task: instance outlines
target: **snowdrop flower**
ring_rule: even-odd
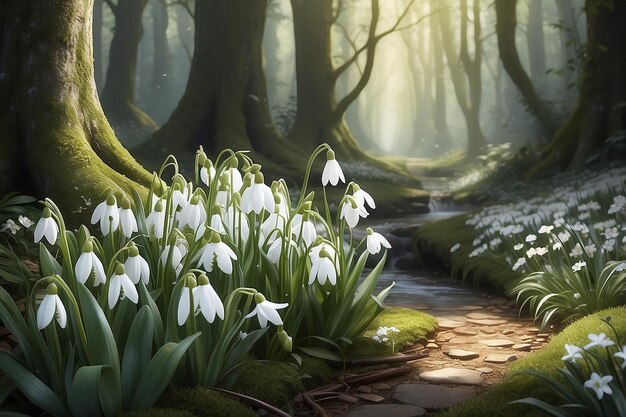
[[[552,245],[552,249],[556,251],[557,250],[563,249],[562,248],[563,246],[561,242],[556,242]]]
[[[154,210],[150,213],[146,219],[146,223],[148,230],[152,232],[157,239],[163,238],[164,230],[165,215],[162,200],[158,200],[155,205]]]
[[[565,348],[567,352],[568,353],[561,358],[564,361],[568,361],[574,363],[576,362],[576,359],[582,359],[582,355],[583,349],[577,346],[569,344],[565,344]]]
[[[618,227],[611,227],[605,229],[603,235],[604,235],[606,239],[615,239],[619,237],[619,232],[617,228]]]
[[[178,273],[182,267],[182,258],[187,254],[187,248],[183,245],[168,244],[165,247],[161,255],[161,261],[162,265],[167,265],[168,258],[171,256],[171,267]]]
[[[583,267],[584,267],[587,265],[585,261],[578,261],[580,262],[576,262],[572,267],[572,271],[575,272],[581,271]]]
[[[2,227],[0,230],[1,231],[9,230],[14,236],[21,228],[20,226],[15,223],[13,219],[8,219],[6,223],[3,223]]]
[[[37,311],[37,326],[39,330],[46,328],[51,322],[55,316],[61,328],[65,328],[67,323],[67,314],[64,306],[58,294],[57,286],[53,283],[50,283],[47,287],[45,295]]]
[[[239,192],[243,184],[243,179],[241,174],[238,168],[238,158],[230,158],[230,168],[224,170],[223,174],[221,178],[226,180],[230,187],[233,192]]]
[[[127,298],[136,305],[138,301],[138,293],[131,279],[125,272],[124,265],[118,262],[113,275],[110,280],[109,286],[108,301],[109,308],[113,309],[119,299]]]
[[[621,350],[615,353],[614,352],[614,357],[622,359],[621,369],[626,369],[626,345],[621,346]]]
[[[601,400],[605,394],[612,395],[613,392],[611,388],[608,384],[613,380],[613,376],[609,375],[603,376],[601,377],[598,373],[594,372],[591,375],[589,380],[585,381],[584,386],[586,388],[593,389],[597,396],[598,400]]]
[[[25,216],[21,215],[19,215],[18,218],[19,223],[23,225],[24,227],[28,229],[29,228],[33,225],[35,224],[31,219]]]
[[[51,211],[47,206],[43,211],[42,216],[38,222],[35,229],[34,234],[34,242],[37,243],[45,236],[46,240],[52,245],[56,242],[59,230],[58,226],[54,219],[51,216]]]
[[[361,216],[366,218],[367,214],[362,207],[360,207],[354,198],[348,195],[341,208],[340,217],[344,219],[350,228],[355,228]]]
[[[209,186],[211,182],[214,178],[216,174],[216,171],[212,163],[208,158],[204,162],[200,171],[200,178],[203,183],[208,186]]]
[[[279,204],[280,198],[276,195],[276,202],[274,211],[269,215],[261,225],[261,232],[264,237],[268,237],[273,229],[283,230],[286,222],[284,217],[279,213]]]
[[[292,221],[292,227],[291,232],[293,236],[297,239],[301,236],[303,241],[307,247],[311,245],[315,240],[317,236],[317,232],[315,228],[315,224],[309,219],[309,215],[307,211],[303,214],[296,214]]]
[[[245,189],[241,197],[241,209],[244,213],[248,214],[253,211],[258,214],[264,209],[271,213],[273,212],[275,203],[273,194],[270,188],[264,182],[264,175],[259,171],[254,174],[254,180],[249,187]]]
[[[196,301],[200,311],[208,323],[213,323],[216,316],[223,320],[224,318],[224,307],[222,302],[218,295],[211,285],[208,278],[205,274],[201,274],[198,278],[198,286],[194,288],[194,301]]]
[[[94,211],[91,218],[91,224],[95,224],[99,222],[101,231],[104,236],[108,235],[110,232],[114,232],[118,227],[120,219],[119,214],[120,216],[115,196],[110,192],[105,201],[101,202]]]
[[[93,243],[89,240],[84,244],[82,253],[79,257],[75,266],[75,274],[77,279],[81,284],[85,284],[93,269],[95,273],[94,286],[97,286],[106,282],[106,274],[102,263],[93,251]]]
[[[365,207],[366,203],[371,209],[375,209],[376,205],[371,195],[362,189],[357,184],[353,184],[353,191],[354,189],[353,196],[354,198],[362,209],[367,213]]]
[[[331,285],[335,285],[337,274],[334,263],[330,255],[326,249],[322,248],[319,253],[319,256],[315,258],[312,262],[311,270],[310,271],[308,284],[310,285],[315,282],[316,278],[321,285],[325,284],[328,279]]]
[[[570,257],[577,257],[582,256],[583,252],[583,249],[580,243],[576,243],[576,244],[572,250],[569,254]]]
[[[514,250],[518,251],[522,249],[523,249],[524,245],[521,243],[519,243],[513,246]]]
[[[585,345],[584,349],[587,350],[590,348],[595,346],[606,347],[614,345],[613,341],[607,337],[605,333],[601,333],[597,335],[592,333],[591,332],[588,336],[589,340],[591,340],[590,344]]]
[[[335,154],[333,150],[329,149],[327,152],[327,161],[324,167],[322,174],[322,185],[325,186],[330,182],[332,186],[336,186],[340,180],[345,183],[345,178],[342,170],[339,164],[335,158]]]
[[[206,221],[207,216],[203,203],[202,205],[198,196],[191,197],[190,203],[184,206],[180,213],[180,215],[178,219],[180,228],[182,228],[187,225],[193,230],[197,230],[200,225]]]
[[[537,240],[537,236],[533,234],[530,234],[526,236],[525,240],[527,243],[531,243]]]
[[[188,318],[192,310],[195,311],[198,306],[198,300],[193,296],[194,291],[197,286],[196,281],[192,273],[186,274],[185,283],[180,294],[177,312],[177,321],[179,326],[184,325]],[[191,307],[191,301],[193,298],[193,310]]]
[[[268,321],[278,326],[284,324],[277,310],[288,307],[288,303],[274,303],[266,300],[262,293],[256,293],[254,298],[256,305],[252,312],[245,316],[245,318],[250,318],[256,315],[259,322],[260,327],[263,328],[267,327]]]
[[[144,258],[140,256],[138,249],[133,242],[131,242],[128,251],[128,257],[124,264],[125,271],[130,278],[133,284],[138,284],[141,278],[144,284],[148,284],[150,276],[150,271],[148,263]]]
[[[626,262],[622,262],[624,263],[621,263],[616,267],[614,271],[617,272],[621,272],[626,270]]]
[[[222,213],[221,208],[219,204],[215,204],[213,210],[213,214],[211,218],[210,225],[210,227],[216,231],[221,234],[226,234],[226,232],[222,218]]]
[[[542,225],[539,230],[538,233],[541,234],[547,234],[551,233],[554,228],[554,226],[550,225]]]
[[[201,256],[197,265],[202,265],[207,272],[212,272],[215,260],[219,269],[226,274],[231,274],[233,269],[232,260],[237,260],[237,256],[229,246],[223,242],[222,242],[219,234],[215,232],[211,232],[211,237],[208,243],[203,246],[201,250]]]
[[[121,207],[119,210],[119,221],[123,235],[127,238],[130,238],[133,232],[138,232],[137,222],[134,214],[131,208],[130,201],[126,196],[122,200]]]
[[[620,195],[613,197],[613,202],[610,206],[608,210],[608,214],[614,214],[619,212],[623,210],[626,206],[626,196]]]
[[[513,266],[511,270],[516,271],[524,265],[526,264],[526,258],[520,257]]]
[[[172,208],[175,212],[179,206],[183,208],[188,204],[189,196],[189,190],[185,181],[182,176],[178,176],[173,180],[172,202]]]
[[[223,218],[223,223],[233,243],[237,244],[240,240],[247,241],[249,236],[250,228],[247,216],[242,215],[242,213],[234,207],[232,205],[226,212]]]
[[[459,250],[461,246],[460,243],[457,243],[453,245],[450,249],[450,253],[453,253]]]
[[[370,227],[366,229],[367,234],[366,241],[367,249],[370,254],[374,255],[380,252],[382,246],[390,250],[391,246],[387,239],[378,232],[374,232]]]
[[[537,247],[535,251],[535,255],[540,256],[542,256],[548,253],[548,248],[546,247]]]

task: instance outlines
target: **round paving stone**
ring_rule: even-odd
[[[507,339],[490,339],[488,340],[480,340],[480,343],[484,344],[490,347],[510,347],[516,344],[512,341]]]
[[[444,369],[423,372],[419,374],[420,379],[435,384],[450,384],[473,385],[480,385],[484,382],[480,372],[474,370],[459,368],[442,368]]]
[[[404,384],[398,386],[394,392],[393,398],[404,403],[413,404],[426,409],[441,409],[450,407],[464,401],[471,399],[475,394],[475,388],[471,387],[450,387],[438,385],[420,384]]]
[[[513,361],[517,359],[518,358],[514,355],[506,354],[490,354],[486,357],[485,357],[484,361],[490,363],[504,363]]]
[[[461,349],[450,349],[450,350],[447,354],[450,358],[456,359],[467,360],[477,358],[479,357],[479,354],[476,352],[469,351]]]

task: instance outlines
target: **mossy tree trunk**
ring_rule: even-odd
[[[241,150],[253,150],[275,161],[282,161],[287,164],[296,159],[301,163],[299,151],[277,133],[270,114],[263,68],[262,43],[266,9],[266,0],[230,0],[226,1],[196,1],[194,14],[195,26],[195,42],[194,53],[186,90],[177,107],[167,122],[154,135],[150,146],[162,149],[192,151],[202,144],[210,153],[226,148]]]
[[[432,112],[434,126],[437,136],[437,142],[440,146],[441,151],[445,152],[450,149],[452,142],[452,136],[449,130],[447,118],[446,90],[445,87],[445,77],[444,54],[442,48],[441,34],[437,22],[430,18],[430,29],[431,47],[433,50],[434,70],[435,82],[434,109]]]
[[[114,125],[136,124],[143,128],[153,131],[158,128],[157,124],[142,110],[135,103],[135,83],[138,47],[143,34],[142,15],[148,0],[119,0],[116,4],[111,0],[106,0],[115,17],[115,28],[109,52],[109,63],[105,82],[101,95],[101,101],[107,116]]]
[[[152,78],[152,88],[159,91],[158,96],[168,98],[171,91],[172,72],[172,66],[171,57],[167,32],[169,20],[168,5],[165,0],[152,0],[151,8],[151,12],[153,20],[154,46],[154,52]]]
[[[353,137],[344,119],[345,112],[367,85],[372,73],[376,48],[381,39],[395,31],[408,12],[413,1],[409,2],[394,25],[381,33],[377,33],[380,13],[379,0],[371,0],[371,19],[369,24],[367,40],[357,51],[342,64],[335,68],[332,61],[331,40],[331,29],[338,16],[333,13],[333,0],[291,0],[296,50],[297,110],[294,125],[287,138],[308,152],[323,142],[328,142],[343,159],[369,159],[364,154]],[[342,98],[338,99],[335,89],[338,78],[360,58],[365,53],[365,61],[362,68],[362,74],[356,83]]]
[[[113,189],[129,193],[134,189],[142,193],[152,178],[118,142],[105,117],[97,97],[94,76],[92,41],[92,0],[22,0],[0,2],[0,146],[11,153],[0,152],[0,184],[4,191],[15,188],[18,182],[28,182],[39,197],[50,197],[75,221],[84,221],[108,190]]]
[[[619,0],[609,2],[597,0],[587,0],[585,6],[587,14],[587,31],[588,39],[586,59],[581,75],[581,90],[577,104],[568,118],[544,150],[544,157],[528,174],[530,178],[537,178],[553,168],[563,169],[583,164],[591,153],[602,146],[607,138],[619,135],[623,136],[626,131],[626,36],[626,2]]]
[[[498,44],[499,57],[503,64],[505,70],[512,81],[516,86],[522,97],[522,99],[528,110],[535,118],[539,123],[545,137],[551,137],[555,130],[555,125],[553,111],[549,106],[538,94],[529,76],[523,67],[518,54],[516,44],[516,38],[517,16],[516,12],[517,0],[495,0],[496,22],[496,32]]]
[[[103,0],[94,0],[93,25],[93,39],[94,73],[96,85],[99,91],[104,82],[104,73],[103,69],[104,65],[103,61],[102,42],[103,16]]]

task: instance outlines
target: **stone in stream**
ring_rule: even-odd
[[[490,363],[499,363],[499,364],[513,361],[517,359],[518,358],[514,355],[506,354],[490,354],[486,357],[485,357],[484,361]]]
[[[476,352],[469,351],[461,349],[450,349],[446,354],[450,357],[454,359],[468,360],[471,359],[478,358],[480,355]]]
[[[405,417],[420,417],[424,415],[426,411],[424,409],[414,405],[402,404],[378,404],[374,405],[364,405],[351,411],[347,415],[347,417],[378,417],[382,416]]]
[[[425,381],[435,384],[448,384],[471,385],[482,385],[484,382],[480,372],[471,369],[455,368],[444,368],[442,369],[423,372],[419,374],[419,378]]]
[[[484,344],[490,347],[510,347],[512,346],[516,343],[512,341],[507,339],[491,339],[487,340],[480,340],[480,343]]]
[[[402,384],[397,387],[393,395],[394,399],[404,403],[413,404],[426,409],[441,409],[450,407],[464,401],[471,399],[476,393],[475,388],[471,387],[450,387],[438,385],[420,384]]]

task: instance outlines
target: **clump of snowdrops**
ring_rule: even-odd
[[[90,222],[100,231],[92,235],[84,225],[74,232],[67,229],[61,212],[52,200],[45,199],[43,214],[34,229],[34,241],[40,243],[41,278],[28,288],[25,318],[7,292],[0,288],[0,318],[19,341],[21,356],[0,350],[0,368],[5,374],[4,379],[36,405],[54,415],[114,415],[121,410],[150,407],[171,381],[180,386],[229,386],[251,353],[265,359],[300,361],[300,353],[340,361],[352,338],[361,334],[382,309],[389,287],[376,296],[372,294],[386,257],[361,281],[367,257],[391,246],[384,237],[370,229],[362,241],[353,243],[350,231],[376,206],[372,197],[355,183],[348,183],[336,214],[331,214],[324,187],[324,207],[320,211],[313,203],[314,193],[307,191],[313,161],[325,152],[327,159],[322,175],[322,187],[345,182],[344,174],[329,145],[318,146],[308,161],[299,200],[293,202],[284,179],[266,185],[261,168],[242,152],[223,151],[212,162],[201,149],[196,154],[194,180],[182,177],[175,157],[169,157],[155,175],[146,200],[112,189],[94,211]]]
[[[561,359],[564,363],[565,367],[558,370],[560,378],[555,378],[532,370],[519,372],[534,376],[546,384],[549,390],[560,398],[563,404],[559,405],[549,404],[536,398],[530,397],[511,402],[531,405],[552,416],[558,417],[581,416],[620,416],[626,414],[626,345],[610,322],[610,316],[602,320],[613,330],[615,341],[604,333],[596,334],[592,333],[588,335],[589,343],[582,347],[570,344],[564,344],[565,354]]]
[[[542,195],[511,203],[487,207],[467,220],[467,224],[474,227],[477,234],[468,257],[487,256],[496,256],[506,259],[510,264],[512,269],[525,275],[511,291],[522,307],[527,305],[543,327],[554,320],[566,322],[603,309],[626,303],[626,195],[624,184],[626,177],[626,168],[617,168],[600,175],[593,173],[580,176],[570,183],[555,187],[549,195]],[[461,245],[457,244],[451,248],[451,253],[459,250]]]

